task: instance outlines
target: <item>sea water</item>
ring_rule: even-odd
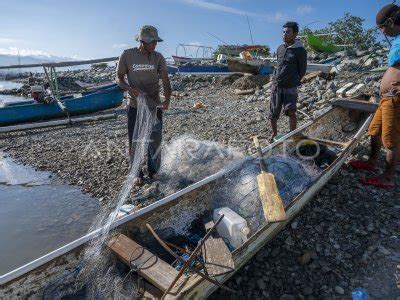
[[[0,275],[5,274],[66,244],[85,234],[99,209],[98,201],[88,195],[81,192],[78,188],[61,183],[48,172],[37,171],[30,167],[18,164],[13,160],[0,151],[0,239],[1,243],[0,260]]]

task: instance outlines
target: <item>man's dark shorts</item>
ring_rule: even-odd
[[[291,88],[280,88],[274,83],[271,87],[270,107],[269,118],[272,119],[278,119],[280,115],[283,107],[285,115],[288,115],[288,111],[297,111],[297,97],[298,99],[297,87]]]

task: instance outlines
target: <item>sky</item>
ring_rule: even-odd
[[[325,26],[330,22],[342,17],[347,12],[365,19],[365,26],[370,27],[374,26],[375,16],[381,7],[392,2],[380,0],[336,0],[332,1],[310,0],[177,0],[96,0],[11,0],[0,0],[1,5],[0,16],[0,54],[40,55],[53,55],[78,59],[93,59],[120,55],[123,50],[138,45],[134,38],[142,25],[148,24],[156,26],[164,42],[158,44],[157,49],[166,57],[176,54],[176,49],[179,43],[210,46],[215,49],[221,42],[212,35],[229,44],[252,44],[249,28],[250,24],[254,43],[269,45],[273,52],[281,42],[282,25],[287,21],[296,21],[302,26],[312,23],[310,29],[317,29]],[[177,54],[183,56],[183,49],[179,48]],[[188,54],[194,54],[188,49]]]

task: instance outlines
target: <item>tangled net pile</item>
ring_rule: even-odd
[[[225,175],[221,185],[217,187],[213,194],[214,204],[215,208],[228,206],[241,216],[247,220],[251,233],[256,231],[266,223],[258,189],[257,176],[260,172],[259,161],[256,159],[249,158],[242,161],[240,166],[232,170]],[[288,156],[277,155],[264,160],[267,166],[267,171],[274,174],[281,197],[285,205],[289,204],[295,197],[309,186],[318,172],[318,170],[306,165],[303,162]]]
[[[182,136],[163,148],[162,163],[160,170],[161,180],[160,179],[161,190],[166,196],[202,179],[225,169],[230,163],[239,161],[244,158],[244,154],[233,148],[228,148],[215,142],[197,140],[191,136]]]

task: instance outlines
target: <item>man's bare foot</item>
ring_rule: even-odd
[[[144,185],[143,184],[143,179],[139,177],[135,177],[137,178],[134,178],[133,183],[133,185],[138,186]]]

